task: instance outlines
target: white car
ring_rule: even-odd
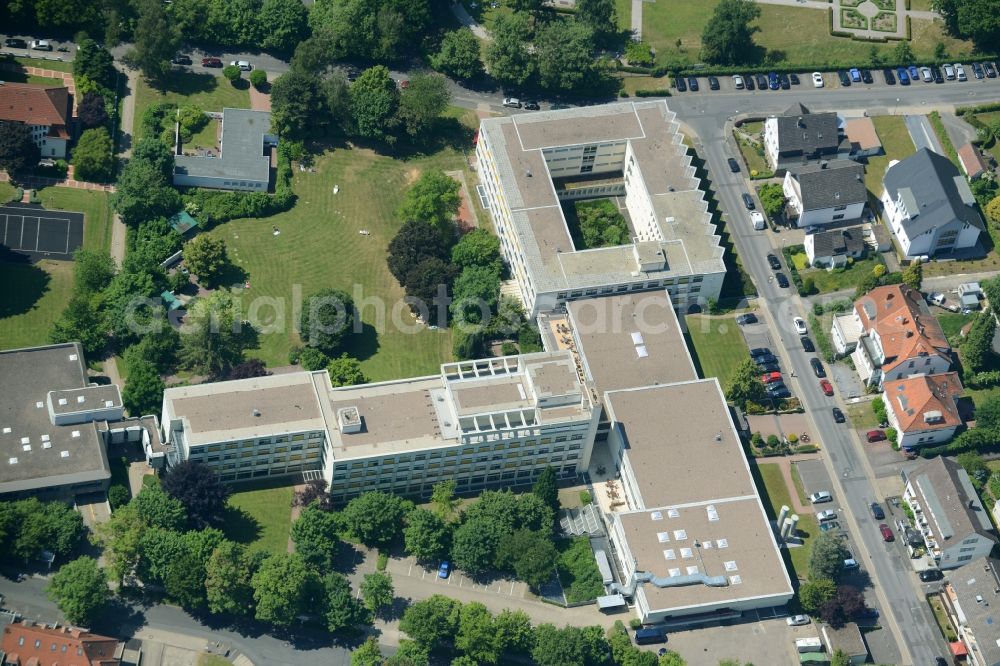
[[[786,622],[788,626],[799,626],[806,625],[810,624],[810,618],[806,615],[794,615],[787,618]]]
[[[934,78],[931,69],[925,66],[920,68],[920,73],[923,81],[928,83],[933,82]]]
[[[837,513],[833,510],[825,510],[823,511],[817,512],[816,517],[819,522],[824,522],[834,520],[837,518]]]
[[[745,85],[742,76],[738,74],[734,74],[732,78],[734,83],[734,85],[737,90],[741,90],[745,88]]]
[[[954,65],[956,76],[959,81],[967,81],[967,78],[963,64],[956,64]]]
[[[824,81],[822,73],[818,72],[814,72],[812,75],[812,79],[815,87],[820,88],[824,87]]]
[[[30,45],[31,50],[49,51],[53,50],[51,45],[48,40],[33,40]]]
[[[803,335],[807,333],[807,327],[805,321],[800,317],[793,318],[793,323],[796,333],[800,335]]]
[[[762,230],[766,228],[766,221],[762,213],[758,211],[750,211],[750,219],[752,226],[755,230]]]
[[[241,60],[233,60],[230,64],[237,67],[243,71],[251,71],[253,68],[251,64],[247,61]]]
[[[521,108],[521,103],[518,98],[510,97],[504,97],[502,104],[504,107],[515,108]]]
[[[824,491],[820,491],[810,495],[810,502],[813,504],[823,503],[827,502],[832,501],[832,496],[830,492]]]
[[[853,558],[848,558],[843,561],[843,568],[846,570],[851,570],[858,569],[860,566],[858,562]]]
[[[946,80],[955,80],[955,70],[951,64],[943,64],[942,67]]]

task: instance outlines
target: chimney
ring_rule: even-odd
[[[805,127],[802,116],[797,117],[797,126],[801,128],[805,128]]]

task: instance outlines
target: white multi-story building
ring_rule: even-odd
[[[619,104],[483,119],[477,141],[477,165],[481,183],[480,188],[501,240],[501,248],[529,314],[533,317],[568,301],[622,292],[667,289],[676,307],[718,298],[726,270],[721,246],[698,178],[672,112],[663,101]],[[561,207],[563,201],[612,196],[623,199],[630,225],[630,240],[626,245],[577,250]]]
[[[847,160],[829,162],[825,160],[818,163],[793,168],[787,171],[782,186],[787,202],[786,211],[797,227],[801,228],[860,219],[867,201],[867,191],[864,181],[864,167],[856,162]]]
[[[69,120],[72,113],[69,93],[67,87],[49,87],[27,84],[0,82],[0,121],[14,122],[29,125],[33,140],[39,148],[41,157],[51,159],[66,159],[69,139]]]
[[[813,113],[801,103],[795,103],[781,114],[769,117],[765,120],[762,134],[766,159],[771,169],[778,173],[791,169],[800,168],[811,162],[849,158],[852,145],[841,135],[840,122],[835,112]]]
[[[903,498],[912,510],[916,522],[915,527],[921,531],[929,554],[941,569],[952,569],[988,555],[996,543],[992,523],[965,470],[950,458],[938,457],[903,469],[901,475],[905,485]]]
[[[299,474],[327,480],[334,501],[344,501],[367,490],[379,489],[411,496],[427,496],[437,481],[456,479],[459,492],[468,493],[491,487],[531,484],[545,467],[553,466],[560,477],[571,478],[588,465],[599,415],[583,386],[569,352],[554,352],[444,364],[440,375],[333,389],[326,371],[306,372],[168,389],[164,395],[162,426],[164,442],[173,447],[172,460],[194,460],[214,467],[224,481]]]

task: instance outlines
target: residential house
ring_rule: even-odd
[[[830,269],[847,265],[849,258],[857,259],[864,255],[866,247],[861,226],[825,231],[805,235],[804,243],[805,251],[811,265],[815,267],[826,267]]]
[[[66,87],[54,87],[15,83],[0,82],[0,121],[14,122],[28,125],[31,129],[32,138],[41,151],[41,157],[51,159],[65,159],[70,138],[69,126],[72,113],[71,97]]]
[[[3,664],[13,666],[118,666],[123,645],[116,639],[91,633],[87,630],[68,626],[37,624],[30,620],[4,626],[2,640]]]
[[[786,210],[788,217],[795,220],[796,227],[804,227],[828,224],[844,220],[860,219],[866,204],[868,195],[864,180],[864,167],[851,160],[831,161],[823,160],[817,163],[791,168],[786,172],[783,183],[783,190],[787,201]]]
[[[881,198],[887,222],[895,236],[902,252],[907,258],[932,257],[942,252],[974,248],[985,228],[967,181],[949,159],[928,149],[924,148],[904,160],[891,162],[883,178],[884,189]]]
[[[266,192],[269,188],[272,150],[277,144],[277,138],[270,134],[270,112],[228,108],[223,110],[222,117],[221,143],[219,154],[189,155],[176,155],[174,161],[173,184],[180,186],[191,186],[235,190]]]
[[[971,143],[966,143],[957,150],[959,161],[962,168],[969,180],[974,180],[988,172],[989,168],[977,147]]]
[[[1000,596],[1000,577],[997,573],[998,562],[983,557],[969,562],[953,571],[945,585],[941,597],[966,653],[965,663],[971,666],[1000,666]]]
[[[963,397],[963,388],[957,372],[949,372],[941,374],[921,375],[885,381],[883,398],[889,423],[898,433],[899,446],[912,447],[948,442],[963,424],[958,407],[958,401]]]
[[[997,541],[987,512],[975,490],[966,471],[951,458],[939,457],[904,467],[901,473],[905,488],[903,497],[915,517],[915,525],[921,532],[929,554],[941,569],[953,569],[988,555]]]
[[[850,145],[850,159],[860,159],[883,154],[884,150],[871,117],[866,116],[847,120],[843,124],[844,135]]]
[[[781,115],[769,117],[765,120],[763,133],[765,156],[770,167],[777,173],[792,168],[798,168],[812,161],[847,158],[850,152],[850,144],[840,135],[838,118],[834,112],[812,114],[803,104],[795,103]]]
[[[839,650],[846,654],[852,666],[866,663],[868,659],[868,649],[857,623],[850,622],[839,628],[834,628],[829,625],[822,625],[821,633],[828,652],[832,654]]]
[[[831,333],[838,354],[850,353],[858,374],[868,385],[880,387],[884,380],[900,379],[918,374],[938,374],[950,371],[952,360],[951,349],[938,321],[931,315],[920,293],[903,284],[878,287],[855,301],[853,315],[842,315],[834,318]]]

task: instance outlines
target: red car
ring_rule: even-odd
[[[867,441],[870,443],[873,443],[887,440],[886,432],[877,429],[876,430],[868,431],[866,434]]]
[[[769,384],[774,382],[778,382],[782,380],[782,376],[780,372],[770,372],[762,375],[761,380],[764,384]]]
[[[221,59],[213,57],[207,57],[202,59],[201,63],[203,67],[218,68],[222,68],[223,66]]]
[[[819,383],[820,388],[826,396],[833,396],[834,392],[833,387],[830,381],[826,379],[822,379]]]
[[[894,541],[894,535],[892,531],[887,524],[883,523],[879,525],[879,529],[883,539],[886,542],[890,542]]]

